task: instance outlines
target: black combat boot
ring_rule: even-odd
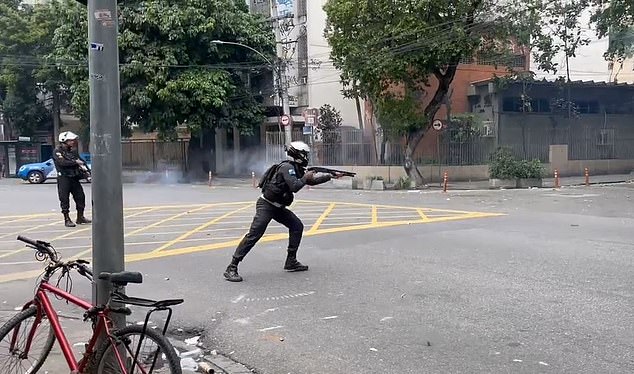
[[[86,218],[85,218],[83,210],[78,210],[76,223],[79,224],[88,224],[92,221]]]
[[[233,282],[239,282],[243,281],[243,279],[238,273],[238,266],[239,260],[237,260],[234,256],[231,263],[227,268],[224,274],[224,276],[228,281]]]
[[[76,225],[71,219],[68,213],[65,213],[63,214],[65,223],[64,221],[66,227],[76,227]]]
[[[287,258],[285,263],[284,270],[286,270],[292,272],[300,271],[304,271],[308,270],[308,266],[304,265],[301,263],[296,259],[297,249],[289,249],[287,253]]]

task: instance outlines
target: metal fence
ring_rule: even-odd
[[[354,165],[363,166],[386,165],[402,165],[404,161],[405,148],[401,142],[387,141],[376,145],[372,137],[364,136],[361,130],[345,128],[331,132],[321,133],[319,139],[311,139],[311,135],[306,135],[299,131],[293,132],[293,140],[302,140],[311,145],[312,149],[312,162],[325,165]],[[487,164],[490,154],[494,151],[495,142],[493,138],[485,137],[475,137],[465,140],[458,141],[452,134],[448,134],[430,147],[418,147],[422,150],[414,155],[417,164],[471,165]],[[284,148],[284,134],[277,132],[266,132],[266,157],[267,163],[272,163],[285,157]]]
[[[466,138],[457,133],[444,132],[437,142],[422,142],[414,157],[418,165],[434,164],[462,166],[487,164],[496,146],[509,147],[517,158],[530,160],[537,159],[545,163],[549,162],[550,145],[569,145],[569,160],[634,159],[634,132],[628,133],[618,129],[587,127],[572,128],[567,127],[544,130],[533,129],[528,126],[512,137],[503,139],[497,143],[495,137],[470,136]],[[321,134],[322,142],[317,142],[309,135],[305,135],[298,131],[293,132],[293,140],[302,140],[313,146],[313,162],[325,165],[356,165],[363,166],[386,165],[402,165],[404,160],[404,146],[398,142],[388,142],[376,144],[372,138],[364,135],[360,130],[345,128],[332,133]],[[271,163],[284,158],[284,135],[277,132],[267,132],[266,137],[266,161]]]
[[[153,171],[159,171],[176,168],[185,168],[187,164],[187,152],[189,143],[187,140],[171,141],[167,142],[152,140],[133,140],[129,141],[122,141],[122,163],[124,168],[129,169]]]
[[[634,133],[626,133],[613,128],[580,127],[572,128],[568,127],[552,129],[547,131],[536,131],[528,128],[523,131],[521,136],[515,138],[511,141],[505,140],[499,145],[508,147],[512,150],[516,157],[526,159],[538,159],[543,162],[549,162],[550,145],[568,145],[568,159],[573,160],[629,159],[634,159]]]

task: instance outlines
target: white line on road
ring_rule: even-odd
[[[270,327],[261,329],[258,331],[262,332],[278,329],[285,327],[283,326],[273,326],[275,327]]]

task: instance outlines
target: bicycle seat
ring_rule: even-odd
[[[102,280],[106,280],[110,281],[114,285],[121,286],[125,286],[129,283],[139,284],[143,282],[143,277],[141,273],[137,272],[133,272],[123,271],[124,272],[112,273],[104,272],[100,273],[98,278]]]

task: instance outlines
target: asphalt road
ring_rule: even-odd
[[[246,281],[234,285],[221,277],[233,251],[233,243],[248,226],[257,192],[247,187],[165,186],[125,185],[126,214],[140,213],[154,206],[159,208],[128,219],[126,234],[154,224],[157,234],[169,224],[174,235],[146,241],[130,250],[128,269],[145,273],[145,284],[128,286],[129,295],[185,298],[187,303],[177,308],[173,327],[202,332],[204,344],[264,373],[634,373],[634,232],[634,184],[603,186],[515,191],[407,192],[371,192],[315,189],[299,193],[296,211],[305,221],[307,231],[319,223],[313,235],[306,235],[298,258],[310,266],[308,273],[284,273],[285,240],[278,237],[257,245],[239,268]],[[45,231],[57,228],[57,205],[53,185],[31,186],[4,182],[0,185],[2,217],[44,213],[53,214],[7,223],[20,217],[2,218],[0,237],[37,218]],[[33,279],[20,279],[19,273],[31,271],[38,265],[28,261],[28,253],[13,253],[18,246],[7,244],[0,257],[0,298],[6,309],[16,307],[33,288]],[[74,239],[74,234],[58,240],[61,247],[69,239],[77,240],[63,252],[73,256],[89,248],[89,239]],[[224,242],[206,244],[206,230],[233,230]],[[200,220],[188,213],[161,224],[167,218],[202,207]],[[76,280],[75,291],[88,296],[89,287]],[[284,233],[280,226],[271,224],[271,233]],[[216,220],[179,241],[179,237]],[[217,218],[234,211],[232,220]],[[472,214],[467,212],[500,213],[505,215]],[[64,236],[68,231],[46,235]],[[172,241],[173,246],[156,251]]]

